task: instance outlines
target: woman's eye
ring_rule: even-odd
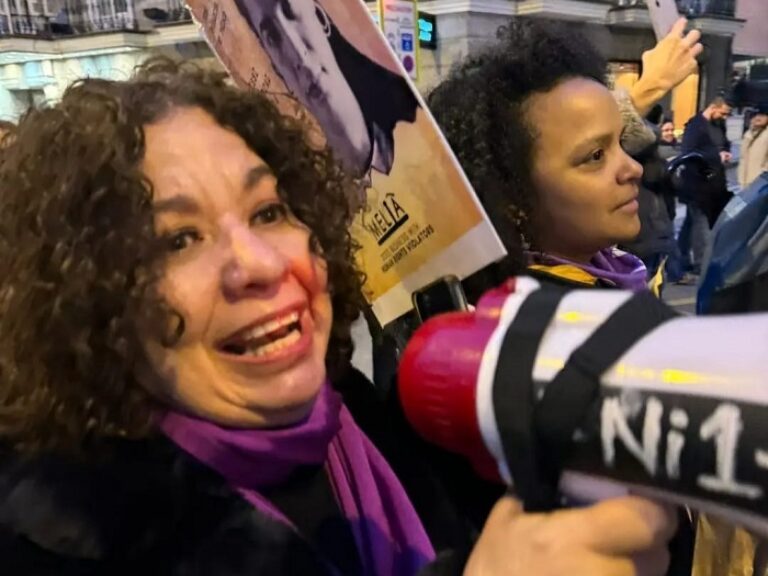
[[[286,220],[289,214],[287,206],[281,203],[273,203],[261,208],[254,213],[251,219],[251,225],[267,225],[282,222]]]
[[[201,239],[200,233],[195,230],[190,229],[186,229],[167,235],[166,239],[167,248],[169,252],[179,252],[186,249],[194,243],[199,242]]]
[[[604,149],[599,149],[592,152],[587,159],[587,162],[593,163],[596,162],[600,162],[604,159],[605,153]]]

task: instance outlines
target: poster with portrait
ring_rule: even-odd
[[[411,309],[411,292],[443,275],[454,274],[463,278],[504,255],[502,244],[425,105],[362,0],[186,0],[208,42],[237,84],[268,93],[285,112],[301,116],[310,126],[319,146],[327,142],[348,172],[358,180],[360,188],[349,195],[357,214],[350,229],[362,247],[358,260],[367,278],[366,293],[380,322],[387,323]]]

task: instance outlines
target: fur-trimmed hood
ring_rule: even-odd
[[[654,132],[636,110],[628,92],[622,89],[616,89],[612,93],[619,107],[622,118],[623,130],[622,141],[622,145],[627,153],[631,156],[637,155],[657,141],[657,136]]]
[[[180,575],[255,576],[261,574],[331,574],[319,556],[294,530],[265,516],[232,490],[221,477],[198,463],[163,437],[150,440],[119,443],[108,457],[87,461],[50,455],[27,460],[6,452],[0,459],[0,571],[4,576],[57,575]]]

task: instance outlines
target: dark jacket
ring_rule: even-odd
[[[680,144],[676,141],[669,143],[663,141],[659,141],[658,145],[659,155],[664,161],[669,161],[679,155],[680,151]]]
[[[635,156],[636,160],[643,165],[643,175],[639,190],[639,217],[641,224],[640,234],[633,242],[625,244],[622,248],[645,260],[657,254],[668,254],[674,250],[675,240],[673,223],[675,210],[675,204],[674,195],[668,175],[666,162],[660,157],[658,144],[654,143]]]
[[[684,203],[698,205],[708,217],[711,227],[731,197],[727,187],[724,167],[720,158],[720,152],[730,150],[730,143],[726,137],[724,123],[709,122],[701,113],[692,118],[686,126],[681,147],[681,155],[695,152],[701,155],[705,160],[711,173],[706,178],[702,171],[692,166],[688,166],[683,169],[681,185],[678,190],[678,198]]]
[[[231,576],[333,574],[321,553],[293,529],[267,517],[230,488],[218,474],[186,454],[163,436],[145,440],[116,442],[98,458],[81,459],[47,455],[26,460],[7,450],[0,457],[0,572],[5,576],[157,575],[170,576],[206,575]],[[460,574],[471,546],[501,488],[478,481],[464,461],[424,445],[405,424],[394,396],[379,398],[363,375],[353,372],[337,386],[358,423],[383,452],[403,484],[439,554],[439,559],[424,570],[424,574]]]
[[[701,112],[689,120],[686,125],[681,146],[681,153],[697,152],[701,154],[711,166],[722,166],[720,152],[730,150],[730,143],[727,139],[724,125],[720,122],[709,121]]]

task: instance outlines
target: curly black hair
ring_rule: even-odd
[[[357,246],[347,230],[351,215],[347,198],[352,185],[328,151],[314,149],[300,121],[283,115],[266,96],[229,87],[223,75],[166,59],[153,59],[141,66],[130,81],[82,80],[71,86],[57,105],[28,112],[20,122],[0,164],[0,436],[18,450],[64,449],[79,450],[111,437],[141,437],[152,431],[153,399],[138,382],[137,366],[146,365],[139,327],[166,331],[170,314],[155,290],[166,252],[153,230],[152,186],[139,168],[145,153],[144,126],[160,120],[176,107],[201,107],[222,126],[233,130],[269,165],[279,181],[279,195],[312,233],[312,247],[327,261],[334,316],[326,363],[332,377],[347,368],[352,349],[350,326],[362,306],[361,277],[353,262]]]
[[[501,237],[509,254],[509,261],[519,270],[523,265],[523,243],[535,244],[536,240],[532,222],[537,203],[536,192],[532,179],[536,130],[526,117],[526,104],[531,96],[550,91],[565,80],[576,77],[586,77],[605,84],[606,62],[585,38],[564,23],[539,20],[517,19],[499,30],[497,43],[478,53],[470,56],[453,69],[448,78],[436,87],[427,98],[429,106]]]

